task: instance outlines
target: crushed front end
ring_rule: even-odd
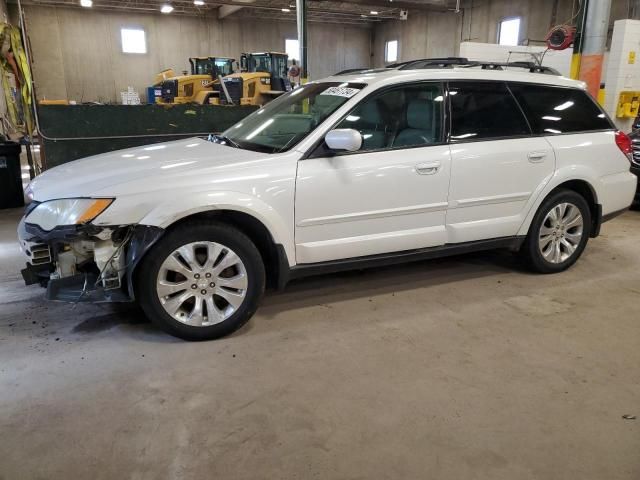
[[[28,206],[18,228],[18,236],[21,248],[27,259],[26,267],[21,272],[26,285],[39,284],[47,289],[47,298],[51,300],[74,302],[125,302],[134,300],[132,281],[133,272],[143,255],[157,240],[162,234],[163,230],[157,227],[141,225],[96,226],[89,221],[84,221],[66,225],[43,225],[38,216],[31,213],[42,204],[34,202]]]

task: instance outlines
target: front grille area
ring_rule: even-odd
[[[228,78],[223,80],[225,82],[225,86],[234,104],[239,105],[242,97],[243,89],[243,78]],[[222,88],[218,85],[220,93],[220,104],[227,104],[227,100]]]
[[[32,262],[30,262],[34,265],[39,265],[51,263],[52,259],[50,249],[47,245],[33,245],[30,250]]]
[[[162,82],[161,87],[161,95],[163,100],[167,102],[173,102],[174,98],[178,95],[178,81],[174,79],[175,80],[166,80]]]

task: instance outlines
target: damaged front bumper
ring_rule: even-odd
[[[133,284],[133,274],[140,260],[162,235],[163,228],[145,225],[132,225],[99,227],[90,223],[66,226],[59,226],[47,232],[37,225],[26,223],[23,217],[18,228],[18,236],[21,248],[27,259],[26,267],[21,272],[26,285],[39,284],[47,288],[47,299],[74,302],[126,302],[135,300]]]

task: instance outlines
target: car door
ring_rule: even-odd
[[[447,228],[450,243],[457,243],[516,235],[535,199],[549,181],[555,170],[555,158],[553,148],[543,136],[533,136],[526,117],[505,83],[499,82],[450,82],[448,94],[451,112],[451,125],[450,142],[452,167],[447,218]]]
[[[322,144],[309,157],[299,162],[296,185],[295,224],[296,258],[299,264],[305,264],[409,250],[445,244],[446,240],[445,222],[450,170],[450,154],[443,135],[444,113],[443,88],[440,83],[427,82],[393,87],[373,94],[363,100],[334,127],[357,129],[363,137],[362,147],[357,152],[333,152]]]

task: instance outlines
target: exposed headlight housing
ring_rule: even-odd
[[[30,224],[34,224],[47,231],[51,230],[57,226],[67,226],[87,223],[93,220],[105,210],[113,202],[113,198],[101,199],[62,199],[47,201],[40,204],[27,215],[25,221]]]

